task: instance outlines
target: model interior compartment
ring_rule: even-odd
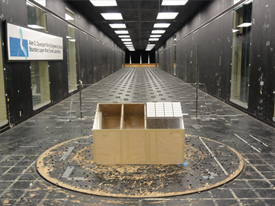
[[[145,108],[144,110],[145,105],[143,104],[124,104],[124,108],[123,123],[123,129],[145,129]]]
[[[120,124],[122,108],[122,104],[98,104],[95,120],[94,126],[95,128],[93,129],[120,129]]]

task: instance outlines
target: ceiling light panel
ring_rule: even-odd
[[[161,35],[150,35],[150,38],[157,38],[161,37]]]
[[[149,41],[158,41],[160,39],[158,38],[149,38]]]
[[[105,20],[122,20],[123,19],[121,13],[101,13],[101,14]]]
[[[170,23],[155,23],[154,26],[154,28],[168,28],[170,25]]]
[[[165,30],[152,30],[152,34],[161,34],[165,33]]]
[[[187,0],[163,0],[162,2],[162,6],[177,6],[184,5],[189,1]]]
[[[120,38],[130,38],[130,36],[128,35],[119,35]]]
[[[126,45],[132,45],[132,42],[122,42]]]
[[[120,39],[123,41],[128,41],[128,42],[132,40],[130,39]]]
[[[124,24],[109,24],[111,28],[126,28],[126,25]]]
[[[175,19],[177,17],[178,13],[179,12],[159,12],[157,16],[157,19]]]
[[[116,0],[90,0],[90,1],[93,5],[97,7],[112,6],[117,6],[117,4]]]
[[[115,33],[118,34],[127,34],[130,33],[126,30],[115,30]]]

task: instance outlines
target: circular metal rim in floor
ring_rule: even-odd
[[[194,151],[199,149],[200,153],[196,151],[195,160],[185,160],[190,164],[186,165],[163,165],[155,166],[157,165],[113,166],[98,166],[90,160],[90,165],[83,165],[84,158],[89,158],[88,155],[83,156],[90,148],[92,144],[92,136],[76,138],[56,145],[50,148],[46,151],[38,158],[36,166],[38,173],[48,181],[57,186],[81,193],[104,196],[115,197],[141,198],[150,197],[163,197],[183,195],[199,192],[217,187],[226,183],[237,177],[243,169],[244,163],[243,159],[239,152],[224,144],[211,139],[190,135],[186,135],[186,144],[189,145],[189,149]],[[139,175],[144,176],[144,173],[138,173],[136,167],[141,168],[140,170],[152,174],[149,178],[145,175],[144,179],[136,185],[125,190],[125,186],[130,177],[136,177]],[[77,168],[80,174],[89,174],[93,177],[92,181],[88,177],[79,177],[69,178],[70,172],[64,172],[64,168],[71,169]],[[113,183],[107,180],[108,174],[113,176],[113,172],[117,171],[119,167],[127,172],[120,172],[116,177],[120,180],[125,180],[126,176],[126,183],[124,181]],[[149,189],[149,181],[159,185],[157,187]],[[76,151],[69,153],[70,148],[80,147]],[[230,171],[227,176],[223,164]],[[62,179],[62,174],[67,177]],[[218,159],[224,159],[220,163]],[[131,172],[135,166],[135,172]],[[66,150],[69,155],[66,156]],[[228,152],[223,154],[224,150]],[[177,180],[172,178],[176,176]],[[80,183],[86,181],[85,184]],[[62,158],[66,159],[63,162]],[[97,173],[90,173],[92,171]],[[102,170],[104,174],[101,175]],[[154,175],[159,178],[155,178]]]

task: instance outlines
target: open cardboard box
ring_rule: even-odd
[[[184,164],[184,126],[182,116],[164,115],[158,114],[155,110],[156,116],[152,115],[148,109],[150,115],[147,115],[146,104],[142,103],[108,104],[98,103],[93,127],[94,157],[94,161],[98,164]],[[161,103],[155,103],[157,104],[161,106]]]

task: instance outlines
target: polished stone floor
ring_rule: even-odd
[[[79,94],[75,94],[27,121],[5,132],[0,135],[0,205],[49,205],[53,206],[58,205],[110,205],[114,206],[127,205],[176,205],[199,206],[218,206],[237,205],[242,206],[251,205],[260,206],[275,205],[275,129],[268,126],[232,107],[200,91],[199,96],[198,118],[196,118],[195,101],[195,91],[194,87],[156,68],[124,68],[97,83],[86,88],[82,93],[82,107],[83,119],[80,118],[80,107]],[[74,138],[92,135],[92,126],[97,102],[147,102],[149,101],[177,101],[181,102],[184,118],[186,133],[208,138],[225,144],[240,152],[243,156],[245,163],[244,169],[237,178],[217,188],[202,192],[187,195],[162,198],[144,198],[140,199],[130,198],[119,198],[105,197],[82,194],[64,189],[46,181],[38,174],[35,167],[36,161],[43,152],[57,144]]]

